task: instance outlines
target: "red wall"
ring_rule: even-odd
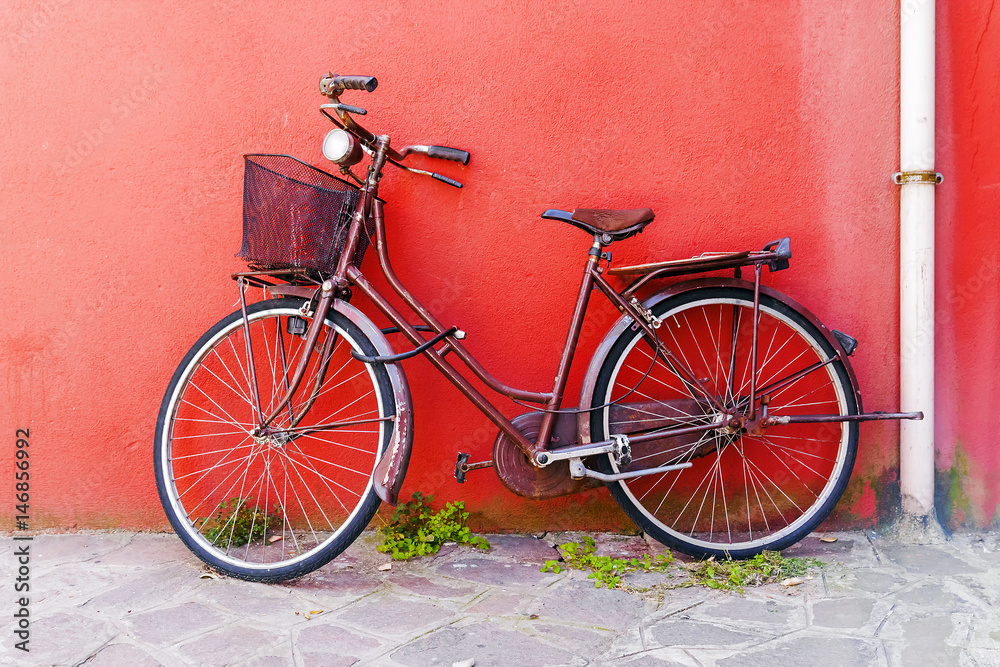
[[[995,420],[1000,396],[998,337],[1000,333],[1000,307],[997,284],[1000,274],[1000,237],[996,224],[1000,203],[1000,129],[996,121],[1000,108],[1000,18],[993,15],[992,8],[974,2],[938,3],[938,95],[937,112],[938,146],[937,165],[947,180],[938,190],[936,309],[937,484],[936,504],[940,518],[950,527],[971,526],[996,528],[1000,523],[1000,454],[997,444]]]
[[[241,220],[242,152],[287,152],[321,165],[320,140],[330,125],[319,113],[318,78],[328,71],[379,76],[378,91],[344,98],[369,109],[368,125],[405,143],[441,143],[472,151],[470,166],[436,163],[434,168],[467,184],[462,191],[395,171],[383,183],[391,257],[402,279],[445,320],[468,331],[468,347],[503,380],[526,388],[549,389],[589,239],[571,227],[537,218],[546,207],[653,207],[658,219],[643,235],[615,246],[616,261],[639,261],[713,250],[754,248],[783,235],[792,236],[793,268],[766,280],[812,309],[823,321],[862,340],[854,361],[868,409],[898,407],[898,193],[889,176],[898,168],[898,5],[890,2],[753,2],[649,3],[648,7],[609,9],[595,0],[543,3],[390,2],[364,8],[361,3],[240,3],[223,0],[191,7],[109,2],[95,6],[51,0],[6,3],[1,11],[0,80],[6,118],[0,127],[6,205],[0,211],[5,321],[1,334],[0,422],[10,437],[0,461],[9,470],[15,428],[32,428],[33,514],[37,526],[165,528],[152,477],[152,436],[160,397],[178,360],[200,333],[233,308]],[[960,476],[975,522],[988,524],[995,506],[997,459],[988,446],[996,306],[984,304],[999,269],[984,207],[993,196],[989,147],[961,139],[987,132],[995,143],[996,65],[967,35],[982,30],[983,12],[969,2],[942,19],[942,111],[943,161],[941,288],[941,465],[951,467],[956,441],[969,464]],[[495,429],[421,359],[406,364],[416,409],[416,449],[404,489],[465,501],[480,528],[625,527],[627,522],[603,491],[572,499],[535,503],[511,496],[488,471],[459,487],[451,477],[457,450],[488,458]],[[894,424],[865,425],[853,482],[833,521],[866,526],[891,517],[898,500],[898,430]],[[613,317],[602,305],[584,336],[583,361]],[[980,276],[984,234],[992,248],[990,275]],[[957,286],[975,283],[980,291],[963,300]],[[577,393],[583,364],[578,364],[569,392]]]

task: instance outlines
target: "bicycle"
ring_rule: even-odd
[[[367,110],[340,102],[344,90],[375,91],[375,77],[327,75],[320,80],[321,112],[337,126],[324,138],[324,155],[338,166],[341,179],[289,156],[246,154],[243,256],[249,270],[236,273],[240,306],[197,340],[172,377],[158,413],[154,459],[158,494],[173,528],[188,547],[208,565],[233,577],[274,582],[298,577],[326,564],[355,540],[384,502],[394,505],[409,462],[413,425],[410,392],[400,361],[422,354],[499,428],[491,460],[473,464],[460,452],[454,476],[461,483],[470,471],[492,467],[509,491],[536,499],[572,494],[604,484],[629,517],[653,538],[688,555],[744,557],[789,547],[811,531],[831,512],[849,480],[858,445],[858,423],[871,420],[921,419],[922,413],[865,413],[850,360],[858,341],[826,326],[796,301],[761,284],[762,273],[788,269],[791,252],[788,237],[768,243],[759,251],[703,254],[684,259],[613,268],[609,245],[641,232],[654,218],[652,210],[546,210],[541,217],[571,224],[590,236],[575,308],[550,392],[511,387],[492,376],[461,343],[466,334],[437,320],[401,283],[389,263],[379,183],[387,164],[461,188],[454,179],[403,164],[411,153],[468,164],[469,152],[441,146],[414,145],[395,150],[388,135],[375,135],[356,122]],[[577,408],[563,408],[565,386],[590,296],[600,291],[621,313],[589,361]],[[368,281],[360,267],[368,246],[373,244],[381,271],[395,295],[423,323],[415,326]],[[458,370],[461,366],[497,393],[533,409],[510,420]],[[353,290],[361,291],[394,326],[382,330],[350,302]],[[652,289],[655,280],[732,269],[732,278],[700,277]],[[386,337],[400,333],[414,348],[398,354]],[[262,288],[266,299],[248,305],[245,291]],[[368,157],[364,178],[351,169]],[[623,278],[624,287],[614,288],[607,278]]]

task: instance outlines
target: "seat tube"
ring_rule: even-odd
[[[588,258],[584,268],[584,274],[555,378],[552,391],[552,397],[546,406],[547,411],[543,416],[536,445],[536,451],[547,450],[549,439],[552,433],[557,415],[555,411],[560,408],[563,395],[568,378],[568,374],[575,352],[594,281],[592,270],[599,260],[603,246],[599,236],[595,235],[593,244],[588,252]]]

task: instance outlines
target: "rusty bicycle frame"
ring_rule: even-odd
[[[446,178],[400,164],[411,153],[428,153],[428,146],[410,146],[396,151],[387,135],[376,136],[359,125],[350,114],[364,111],[338,102],[343,88],[361,89],[360,85],[336,86],[337,80],[358,78],[327,76],[321,84],[321,91],[333,101],[320,109],[330,120],[356,137],[370,154],[371,162],[361,188],[361,198],[347,231],[347,240],[334,273],[321,282],[298,270],[249,271],[233,274],[240,284],[240,301],[245,323],[247,315],[243,284],[264,287],[275,296],[305,297],[314,322],[322,322],[337,299],[349,299],[352,287],[361,291],[416,348],[401,354],[378,357],[353,356],[368,362],[395,363],[421,353],[524,453],[533,466],[541,468],[559,460],[570,460],[574,480],[583,476],[579,459],[599,454],[621,455],[622,437],[552,449],[550,445],[591,293],[596,286],[620,312],[640,327],[659,359],[681,378],[685,385],[715,410],[715,422],[665,430],[662,425],[627,435],[625,445],[726,428],[744,428],[753,433],[775,424],[920,419],[923,413],[860,412],[852,415],[827,414],[768,417],[766,396],[840,359],[846,363],[849,353],[839,339],[830,338],[837,354],[762,388],[757,385],[757,339],[760,309],[761,277],[765,264],[773,271],[787,268],[790,252],[788,238],[770,243],[763,249],[610,269],[608,275],[639,276],[620,292],[609,283],[600,264],[603,249],[613,242],[610,234],[595,234],[582,270],[582,279],[551,389],[547,392],[531,391],[510,386],[496,378],[459,342],[465,335],[455,327],[446,327],[408,291],[394,272],[388,258],[382,201],[378,199],[378,184],[386,163],[447,182]],[[749,395],[734,408],[727,408],[657,336],[658,320],[633,297],[640,288],[657,278],[733,269],[738,280],[743,266],[752,268],[754,301]],[[448,360],[451,353],[490,389],[504,396],[541,405],[543,412],[538,435],[532,442]],[[290,403],[305,374],[322,327],[313,326],[308,329],[304,351],[289,381],[286,376],[283,399],[265,416],[261,408],[253,362],[250,366],[254,405],[259,422],[255,436],[267,435],[270,424]],[[372,227],[380,269],[393,291],[425,325],[413,325],[371,283],[352,261],[363,232]],[[372,475],[386,482],[395,479],[400,467],[405,468],[409,453],[394,448],[381,457]],[[292,431],[315,400],[330,358],[333,336],[328,336],[320,352],[322,363],[310,395],[285,432]],[[690,463],[679,464],[610,475],[590,474],[606,482],[687,467]],[[375,484],[381,499],[394,504],[399,486]],[[309,429],[337,428],[361,422],[341,422],[313,426]],[[244,326],[248,358],[253,359],[248,326]],[[463,473],[491,463],[464,464]],[[287,279],[290,284],[272,284],[271,278]],[[432,333],[428,340],[421,335],[421,329]],[[821,331],[829,331],[815,320]],[[334,108],[336,118],[326,111]]]

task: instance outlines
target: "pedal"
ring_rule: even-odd
[[[466,473],[468,470],[467,463],[471,454],[465,453],[459,453],[458,456],[454,475],[458,483],[464,483]]]
[[[456,480],[460,483],[464,483],[467,472],[484,468],[493,467],[494,464],[492,460],[469,464],[468,462],[470,455],[466,453],[459,453],[456,464],[455,473]]]

